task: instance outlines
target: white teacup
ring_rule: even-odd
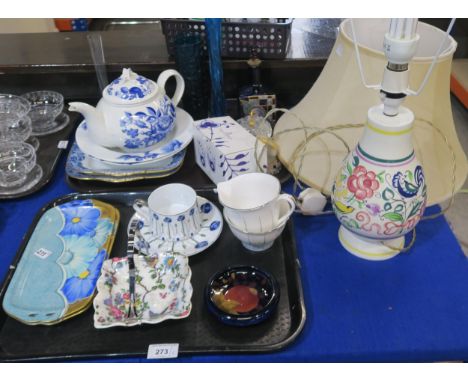
[[[172,241],[181,241],[189,238],[197,233],[201,227],[201,221],[196,192],[190,187],[184,184],[176,183],[172,183],[160,187],[153,191],[150,195],[147,202],[140,199],[135,200],[133,206],[134,210],[142,216],[145,221],[151,228],[153,237],[163,240]]]
[[[224,208],[224,212],[234,226],[245,232],[254,233],[262,233],[271,231],[285,223],[289,218],[295,209],[295,202],[293,197],[288,194],[280,194],[281,185],[277,178],[269,174],[257,173],[250,173],[239,176],[228,181],[219,183],[217,187],[219,199]]]
[[[279,237],[283,231],[286,225],[286,221],[285,221],[270,231],[266,232],[258,233],[247,232],[235,226],[230,220],[228,214],[226,214],[226,210],[224,210],[224,217],[232,233],[241,241],[243,246],[248,249],[255,252],[259,252],[264,251],[272,247],[277,237]]]

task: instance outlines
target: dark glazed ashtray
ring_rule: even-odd
[[[280,294],[279,285],[272,275],[265,271],[253,266],[234,266],[226,269],[217,273],[210,278],[205,290],[205,298],[208,309],[213,314],[224,324],[235,326],[248,326],[257,324],[269,318],[276,309],[279,299]]]

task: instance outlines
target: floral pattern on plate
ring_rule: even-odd
[[[99,329],[117,326],[133,326],[145,323],[154,324],[170,319],[181,319],[189,316],[192,307],[191,300],[193,289],[190,281],[191,273],[187,257],[178,254],[166,252],[153,256],[147,256],[139,255],[134,257],[135,269],[135,306],[137,315],[127,315],[130,302],[129,283],[129,270],[127,258],[115,258],[104,261],[101,276],[97,283],[98,294],[94,300],[94,326]]]
[[[119,212],[112,206],[93,199],[74,200],[61,204],[46,211],[41,217],[32,234],[7,290],[3,305],[6,312],[20,321],[32,325],[41,324],[52,325],[83,312],[91,304],[102,263],[107,257],[112,246],[119,219]]]
[[[97,180],[119,182],[150,178],[167,176],[171,175],[178,170],[184,161],[186,150],[183,150],[173,156],[154,163],[150,162],[139,166],[134,165],[130,166],[121,165],[122,169],[115,164],[109,164],[95,159],[88,156],[81,151],[75,142],[69,152],[66,164],[66,171],[67,175],[73,178],[83,180]]]
[[[217,240],[221,233],[223,228],[223,220],[222,215],[217,207],[212,203],[203,197],[197,196],[197,205],[199,206],[202,223],[202,227],[198,233],[188,239],[179,241],[170,241],[160,238],[154,237],[150,227],[138,213],[135,213],[130,220],[128,228],[134,220],[138,218],[140,231],[149,245],[150,254],[158,253],[167,251],[176,252],[186,256],[191,256],[201,252],[213,244]],[[138,249],[144,252],[146,248],[144,244],[137,241],[135,244]]]
[[[112,234],[112,241],[117,225],[114,217],[104,217],[102,203],[88,199],[86,200],[77,200],[58,206],[66,220],[60,234],[65,245],[64,251],[58,261],[66,272],[67,277],[61,290],[67,300],[68,304],[72,304],[84,299],[92,298],[103,261],[108,257],[110,246],[106,244]]]

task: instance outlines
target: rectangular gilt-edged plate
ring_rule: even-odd
[[[28,325],[54,325],[82,313],[91,305],[103,261],[107,258],[112,247],[119,220],[119,211],[107,203],[91,199],[84,199],[65,202],[49,209],[42,215],[29,239],[7,289],[2,304],[3,310],[10,316]]]

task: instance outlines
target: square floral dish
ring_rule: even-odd
[[[191,273],[187,257],[173,253],[167,252],[152,256],[139,255],[134,257],[135,269],[135,298],[134,305],[136,309],[136,317],[134,314],[128,315],[130,303],[129,282],[129,267],[127,258],[114,258],[105,261],[97,285],[98,292],[93,303],[95,311],[94,318],[94,326],[98,329],[120,326],[129,327],[145,323],[154,324],[170,319],[181,319],[189,316],[192,307],[191,300],[193,289],[190,281]]]

